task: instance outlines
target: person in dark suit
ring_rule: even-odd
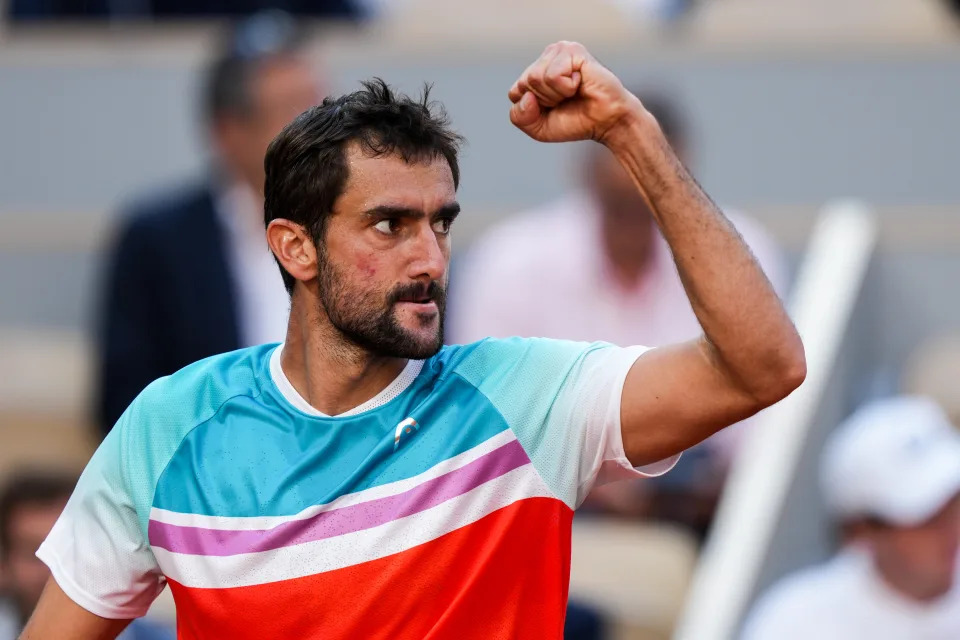
[[[262,203],[263,159],[267,145],[288,122],[322,98],[319,74],[301,57],[301,40],[289,15],[273,12],[253,16],[233,28],[206,73],[203,110],[211,148],[212,166],[208,176],[192,184],[142,199],[126,211],[106,266],[99,326],[99,363],[95,419],[105,434],[136,395],[150,382],[204,357],[258,343],[283,340],[290,301],[265,240]]]

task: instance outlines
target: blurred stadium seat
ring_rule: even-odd
[[[663,524],[614,521],[591,518],[577,518],[573,525],[570,595],[598,607],[611,617],[611,640],[668,640],[681,610],[697,559],[698,547],[693,535],[677,526]]]
[[[0,476],[16,468],[45,465],[60,466],[80,472],[94,449],[96,442],[85,420],[90,358],[85,341],[78,333],[0,329],[0,352],[5,370],[16,374],[2,376],[0,383]]]

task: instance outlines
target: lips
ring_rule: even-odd
[[[429,312],[442,310],[444,300],[444,289],[436,282],[427,283],[412,283],[396,289],[391,296],[395,304],[405,304],[420,312]]]

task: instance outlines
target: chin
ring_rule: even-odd
[[[429,337],[423,336],[410,336],[410,341],[411,351],[417,352],[417,356],[409,356],[415,359],[423,359],[428,358],[434,355],[439,351],[443,344],[442,337],[435,334]]]

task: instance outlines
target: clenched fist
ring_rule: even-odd
[[[525,70],[511,88],[508,95],[513,105],[509,111],[512,123],[536,140],[543,142],[560,142],[591,139],[604,142],[617,125],[632,117],[646,114],[639,100],[628,91],[614,74],[603,66],[579,43],[561,41],[548,46],[537,60]]]

